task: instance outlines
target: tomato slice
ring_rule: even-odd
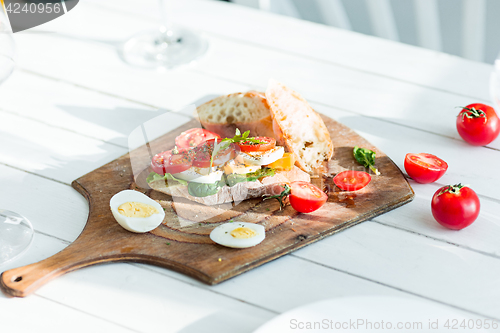
[[[292,207],[297,211],[303,213],[309,213],[314,211],[320,208],[327,201],[328,197],[324,192],[314,185],[304,181],[295,181],[290,184],[291,192],[289,196],[289,201]]]
[[[188,169],[192,166],[192,158],[191,153],[189,149],[179,149],[175,153],[171,150],[156,154],[152,159],[151,164],[152,170],[158,174],[163,175],[166,173],[173,173],[171,174],[182,172]]]
[[[175,143],[178,148],[193,148],[206,141],[212,139],[221,137],[217,134],[202,128],[193,128],[181,133],[181,135],[177,136],[175,140]]]
[[[249,141],[246,141],[238,142],[238,144],[242,152],[266,151],[275,147],[276,145],[276,141],[274,138],[266,137],[255,137],[254,139],[264,142],[260,144],[258,143],[253,143]]]
[[[210,163],[214,146],[215,139],[211,139],[202,143],[195,148],[193,152],[193,159],[192,163],[194,167],[205,168],[210,167]],[[240,151],[238,145],[231,143],[230,145],[223,149],[219,151],[213,160],[213,166],[221,165],[235,158]]]
[[[406,171],[409,176],[414,180],[419,183],[430,183],[435,181],[442,177],[446,171],[448,167],[447,163],[443,160],[434,155],[425,153],[416,154],[408,153],[405,158],[404,165]]]
[[[342,190],[349,191],[354,191],[359,190],[365,187],[371,181],[371,177],[368,173],[360,171],[348,170],[349,171],[344,171],[336,175],[333,179],[333,181],[337,187],[338,187]]]

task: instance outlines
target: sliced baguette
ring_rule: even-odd
[[[250,129],[250,136],[261,136],[274,137],[272,126],[272,122],[268,104],[264,93],[255,91],[251,91],[244,93],[235,93],[228,95],[218,97],[202,105],[197,108],[197,115],[204,128],[218,134],[222,137],[233,137],[237,127],[242,133]]]
[[[222,187],[217,194],[204,197],[195,197],[189,194],[187,186],[181,185],[168,186],[164,180],[159,180],[149,183],[150,187],[155,190],[175,197],[182,197],[200,203],[207,205],[216,205],[231,202],[237,202],[252,198],[261,197],[264,195],[276,195],[281,193],[282,189],[280,185],[284,183],[289,183],[293,181],[303,181],[310,182],[310,176],[295,166],[289,171],[277,171],[274,176],[265,177],[260,180],[252,182],[245,182],[239,183],[231,187],[227,186]]]
[[[278,144],[283,146],[296,157],[296,165],[306,172],[311,173],[316,169],[322,168],[324,162],[330,160],[333,155],[333,145],[327,128],[320,116],[311,108],[307,102],[301,95],[271,78],[266,93],[266,99],[269,104],[273,123],[273,127]]]

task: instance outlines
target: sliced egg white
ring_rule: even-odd
[[[212,184],[221,180],[224,171],[217,170],[219,171],[213,171],[208,174],[208,168],[200,168],[192,167],[187,170],[180,173],[173,174],[174,177],[187,181],[199,183],[203,183]]]
[[[284,148],[281,146],[277,146],[267,151],[245,152],[246,153],[241,152],[240,155],[243,161],[247,165],[256,165],[260,166],[269,164],[283,157],[284,153]]]
[[[262,242],[265,238],[265,228],[261,225],[243,222],[233,222],[231,223],[226,223],[215,228],[210,234],[210,238],[215,242],[226,247],[237,248],[245,248],[254,246]]]
[[[131,190],[124,190],[114,195],[110,201],[110,206],[112,213],[116,220],[122,227],[131,232],[142,233],[150,231],[154,229],[160,225],[165,217],[165,213],[161,205],[147,196],[137,191]],[[138,217],[131,217],[123,215],[120,211],[124,212],[124,207],[129,208],[128,212]]]

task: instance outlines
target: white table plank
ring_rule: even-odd
[[[366,222],[320,242],[298,251],[293,255],[337,269],[361,276],[436,300],[478,313],[499,319],[499,305],[497,301],[500,291],[497,285],[497,277],[500,272],[500,260],[447,244],[395,229],[391,229],[372,222]]]
[[[256,10],[246,7],[220,2],[214,4],[204,0],[174,1],[172,18],[180,24],[250,44],[262,46],[267,49],[274,49],[300,55],[317,61],[332,63],[424,86],[489,100],[489,94],[487,77],[491,70],[491,65],[466,60],[455,56],[344,30],[337,29],[332,27]],[[113,9],[114,11],[127,12],[133,17],[141,15],[150,19],[160,19],[156,0],[144,0],[140,7],[134,6],[134,0],[88,0],[89,4]],[[446,75],[439,76],[433,74],[440,71]],[[210,10],[210,15],[205,14]]]
[[[22,71],[17,71],[5,84],[0,87],[0,94],[2,98],[2,104],[0,110],[6,112],[77,133],[128,149],[128,137],[135,128],[169,111],[147,106],[86,89],[64,82],[50,79]],[[163,124],[163,134],[182,124],[181,118],[176,114],[170,114],[168,123]],[[226,91],[213,90],[214,94],[208,97],[218,96]],[[233,84],[234,92],[239,89],[242,85]],[[26,91],[30,91],[30,96],[26,99]],[[160,132],[150,137],[153,140]],[[199,100],[198,104],[206,100]]]
[[[104,319],[78,311],[64,305],[42,297],[36,296],[24,299],[7,299],[2,293],[0,296],[0,304],[2,323],[2,330],[5,332],[39,332],[50,327],[51,332],[65,332],[86,333],[90,332],[101,333],[110,333],[121,332],[128,333],[137,331],[124,327],[119,323],[113,323]]]
[[[413,202],[399,209],[387,213],[375,218],[375,221],[437,239],[494,256],[500,258],[500,246],[498,240],[500,236],[500,218],[497,212],[500,210],[500,203],[483,197],[480,198],[481,206],[481,210],[478,219],[470,226],[460,231],[457,231],[444,228],[435,221],[432,215],[430,201],[433,195],[438,189],[440,185],[424,184],[419,184],[410,180],[410,183],[415,192],[415,198]]]
[[[113,321],[141,332],[156,332],[160,329],[171,332],[181,331],[186,332],[250,332],[277,314],[228,297],[184,283],[160,274],[155,274],[150,271],[127,264],[112,264],[87,268],[64,276],[40,289],[37,294],[72,307],[81,311]]]
[[[1,118],[0,127],[0,141],[8,143],[2,146],[2,153],[0,161],[5,164],[42,175],[68,184],[75,179],[125,154],[129,150],[106,143],[99,140],[88,138],[78,134],[5,112],[0,111]]]
[[[36,231],[59,238],[68,242],[74,241],[82,231],[88,216],[88,203],[84,197],[68,185],[61,184],[47,179],[12,168],[0,164],[0,181],[2,188],[0,195],[1,208],[17,212],[28,218]]]

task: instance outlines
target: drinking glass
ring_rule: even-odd
[[[16,257],[24,252],[28,248],[32,241],[34,232],[31,224],[28,219],[17,213],[4,209],[0,209],[0,265]],[[14,43],[8,22],[4,13],[0,5],[0,84],[6,80],[14,70],[15,66],[14,58],[15,52],[15,47]]]
[[[128,63],[135,66],[149,68],[173,68],[183,64],[189,63],[206,53],[208,49],[208,41],[200,35],[187,29],[172,24],[171,17],[172,12],[171,10],[172,0],[159,0],[159,8],[161,15],[161,23],[159,29],[143,32],[136,35],[124,43],[121,47],[121,54],[124,60]]]

